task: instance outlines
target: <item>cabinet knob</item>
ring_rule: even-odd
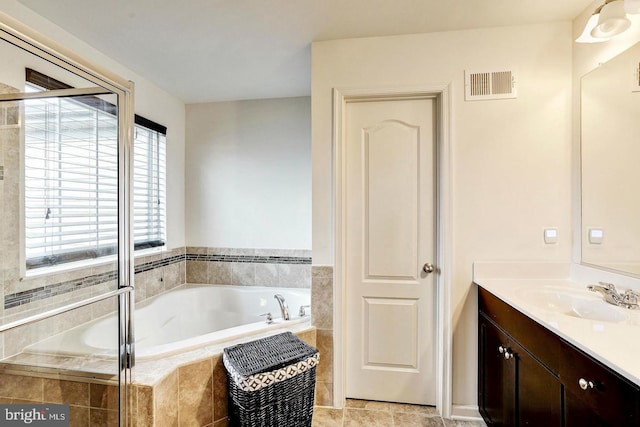
[[[594,383],[583,378],[580,378],[578,382],[579,385],[582,390],[594,389]]]
[[[509,348],[503,347],[501,344],[498,348],[499,353],[503,355],[506,361],[512,358],[513,358],[513,354]]]

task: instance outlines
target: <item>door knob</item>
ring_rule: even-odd
[[[429,274],[435,271],[435,268],[433,264],[429,263],[425,263],[423,267],[423,272],[427,274]]]

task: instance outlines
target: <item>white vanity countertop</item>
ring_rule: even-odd
[[[529,317],[633,382],[640,387],[640,310],[629,310],[606,303],[601,295],[587,290],[586,285],[597,283],[597,279],[589,282],[578,282],[570,278],[569,264],[523,264],[524,268],[514,263],[508,264],[503,268],[494,263],[475,263],[474,268],[474,282]],[[549,294],[553,295],[558,289],[561,293],[566,290],[572,295],[576,295],[580,301],[585,301],[592,307],[601,308],[598,302],[602,302],[605,312],[618,315],[625,320],[616,322],[593,320],[577,317],[570,309],[562,308],[562,304],[555,304],[552,298],[549,304],[541,304],[541,295]],[[544,293],[535,293],[541,289]]]

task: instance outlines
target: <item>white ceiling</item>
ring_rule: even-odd
[[[98,1],[76,0],[18,0],[26,6],[188,103],[228,100],[301,96],[310,94],[310,42],[320,40],[418,33],[571,20],[584,10],[593,0],[171,0],[120,0]]]

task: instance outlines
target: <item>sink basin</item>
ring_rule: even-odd
[[[533,304],[541,308],[561,314],[569,316],[597,321],[610,322],[621,322],[627,320],[627,316],[619,309],[608,304],[603,299],[587,290],[576,289],[565,287],[546,287],[539,289],[527,289],[520,292],[520,296],[528,303]]]

